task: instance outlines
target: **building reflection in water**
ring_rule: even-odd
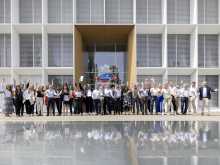
[[[216,122],[177,121],[150,121],[146,122],[45,122],[6,122],[0,124],[0,165],[24,165],[28,164],[35,165],[64,165],[68,164],[85,165],[97,165],[101,164],[110,165],[179,165],[215,165],[220,164],[220,123]]]

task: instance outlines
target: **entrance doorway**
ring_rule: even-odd
[[[127,43],[98,43],[100,44],[93,43],[95,44],[86,45],[84,51],[84,63],[85,69],[84,67],[85,72],[84,76],[87,83],[94,85],[95,84],[115,83],[119,84],[124,83],[126,83],[127,79]]]
[[[84,80],[85,82],[93,85],[99,83],[123,83],[130,84],[135,82],[136,76],[136,34],[133,26],[129,25],[108,25],[76,25],[75,28],[75,79],[77,82],[81,76],[84,76]]]

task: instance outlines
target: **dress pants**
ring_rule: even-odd
[[[56,101],[52,98],[48,98],[47,112],[47,116],[49,116],[50,107],[52,106],[53,116],[55,116],[55,105],[54,101]]]
[[[151,109],[151,101],[152,97],[150,96],[146,96],[146,98],[145,103],[146,101],[145,111],[146,115],[149,111],[152,115],[153,111]]]
[[[62,113],[62,99],[60,98],[55,98],[56,108],[57,106],[58,115],[61,115]]]
[[[43,115],[43,97],[37,97],[36,100],[36,104],[38,115]]]
[[[83,114],[82,105],[82,98],[76,98],[75,101],[75,106],[74,110],[75,108],[74,113],[77,114]]]
[[[19,116],[23,116],[23,105],[22,101],[16,101],[15,104],[16,115]]]
[[[150,108],[152,113],[154,109],[155,106],[155,111],[157,106],[157,100],[158,102],[157,97],[158,96],[152,96],[151,103],[151,107]],[[157,114],[157,111],[156,112]]]
[[[88,113],[92,113],[93,111],[93,102],[92,97],[86,97],[86,112]]]
[[[23,103],[25,104],[26,114],[30,114],[29,115],[32,113],[31,104],[29,100],[27,100]]]
[[[110,97],[106,97],[105,95],[103,105],[104,116],[105,115],[107,114],[107,109],[110,115],[111,113],[111,98]]]
[[[201,108],[202,114],[204,114],[206,112],[210,113],[209,112],[209,99],[207,98],[202,98],[201,103],[202,103]]]
[[[101,114],[101,103],[100,99],[94,99],[93,101],[94,105],[94,109],[96,113],[97,114]]]
[[[173,110],[176,114],[177,113],[178,105],[177,107],[178,103],[176,102],[178,102],[176,98],[172,95],[171,96],[171,102],[173,106]],[[170,107],[170,112],[171,110],[171,105]]]
[[[195,96],[191,96],[190,98],[189,96],[189,112],[194,113],[196,113],[196,97]]]
[[[188,105],[188,97],[181,97],[181,112],[182,114],[186,114],[187,113]]]
[[[140,110],[139,106],[140,108],[140,102],[139,98],[133,98],[132,104],[133,106],[133,114],[135,114],[136,110],[138,115],[139,113],[139,108]]]

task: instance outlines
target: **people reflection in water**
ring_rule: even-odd
[[[129,143],[129,139],[133,139],[137,147],[138,151],[146,150],[156,151],[154,152],[161,151],[166,152],[167,150],[194,149],[197,147],[204,148],[208,148],[210,144],[219,144],[219,135],[215,132],[220,128],[213,122],[199,122],[193,121],[189,122],[183,121],[153,121],[151,122],[143,122],[101,123],[80,123],[82,124],[74,123],[63,123],[57,122],[47,123],[39,122],[17,123],[9,123],[1,124],[0,144],[21,144],[27,146],[35,144],[39,144],[43,142],[47,145],[52,147],[53,145],[60,144],[66,145],[75,143],[81,145],[81,152],[86,152],[86,147],[96,144],[105,145],[109,144],[126,145]]]

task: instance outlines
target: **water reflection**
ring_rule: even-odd
[[[41,122],[6,122],[0,124],[0,165],[23,165],[27,164],[40,165],[57,165],[73,164],[82,165],[97,165],[101,164],[127,165],[137,163],[141,165],[155,164],[174,165],[188,164],[195,165],[215,165],[220,164],[220,123],[216,122],[174,121],[152,121],[147,122],[61,122],[49,122],[45,123]]]

